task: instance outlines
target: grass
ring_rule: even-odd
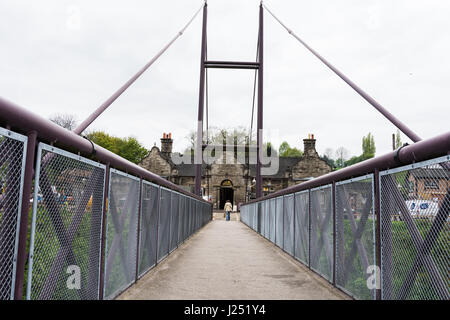
[[[36,222],[36,230],[34,243],[33,264],[32,266],[33,270],[31,299],[39,299],[43,287],[48,276],[55,278],[57,283],[53,294],[47,298],[55,300],[75,300],[80,299],[80,295],[79,290],[67,288],[67,280],[70,275],[67,271],[69,264],[67,257],[64,258],[62,264],[58,267],[59,273],[50,276],[50,271],[53,263],[61,247],[57,234],[49,215],[48,211],[41,205],[39,204]],[[89,254],[91,249],[90,238],[92,213],[90,210],[86,210],[83,215],[81,222],[70,247],[76,259],[77,264],[80,268],[81,274],[81,287],[86,289],[95,287],[92,283],[88,283],[88,268],[98,269],[98,258],[93,261],[89,261]],[[59,207],[64,223],[64,227],[66,230],[73,216],[74,210],[65,205]],[[87,298],[92,299],[96,299],[96,292],[87,292]],[[27,277],[29,264],[26,264],[25,277]],[[30,240],[31,227],[29,228],[28,243]],[[99,238],[101,233],[97,229]],[[26,293],[26,289],[24,289],[24,298]],[[30,213],[30,222],[31,220],[31,211]]]

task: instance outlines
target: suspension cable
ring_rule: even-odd
[[[202,9],[204,5],[203,4],[196,12],[186,25],[182,28],[172,40],[151,59],[145,66],[132,77],[120,88],[109,98],[99,107],[86,119],[76,128],[72,131],[79,135],[94,121],[124,92],[154,63],[185,31],[197,16]]]
[[[307,44],[282,22],[268,9],[266,5],[262,3],[263,6],[276,21],[278,21],[283,28],[296,39],[314,55],[333,71],[337,75],[345,82],[351,87],[362,97],[370,104],[376,109],[401,131],[414,142],[418,142],[422,139],[410,129],[374,99],[336,68],[332,65],[324,58]]]

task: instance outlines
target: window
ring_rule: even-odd
[[[439,189],[439,185],[437,180],[435,180],[427,179],[429,180],[425,180],[424,183],[425,190],[434,190]]]

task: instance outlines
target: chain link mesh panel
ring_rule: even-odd
[[[186,214],[185,209],[185,196],[181,195],[179,197],[179,215],[178,234],[178,245],[181,245],[184,241],[184,226]]]
[[[140,231],[140,248],[139,267],[138,271],[140,277],[150,269],[156,265],[157,247],[157,233],[158,221],[159,187],[143,180],[142,189],[142,199]]]
[[[257,231],[260,235],[261,233],[261,222],[262,208],[262,204],[263,203],[260,202],[256,203],[256,211],[255,216],[256,220],[255,227],[255,231]]]
[[[268,239],[269,239],[270,233],[270,202],[269,200],[265,200],[265,238]]]
[[[253,231],[254,229],[257,233],[258,231],[258,203],[254,203],[253,206]]]
[[[22,199],[22,192],[27,141],[27,137],[11,132],[0,127],[0,300],[12,299],[14,295],[14,287],[16,263],[17,251],[17,242]]]
[[[195,203],[193,199],[190,199],[190,227],[189,236],[192,236],[194,232],[195,213]]]
[[[294,256],[294,195],[288,195],[284,197],[284,203],[283,207],[284,215],[284,226],[283,245],[283,249],[290,254]]]
[[[252,206],[252,211],[251,215],[252,223],[252,229],[256,231],[257,229],[257,213],[258,205],[257,203],[253,203]]]
[[[172,191],[171,216],[170,238],[170,252],[171,252],[177,248],[178,240],[178,234],[179,212],[179,194]]]
[[[158,236],[158,259],[157,257],[158,264],[162,260],[168,255],[169,251],[170,232],[171,198],[171,192],[167,189],[161,188],[160,199],[160,211],[159,215]]]
[[[246,224],[250,227],[251,227],[250,222],[250,213],[252,209],[251,210],[251,205],[249,205],[248,207],[247,205],[246,212]]]
[[[105,166],[56,148],[40,143],[38,150],[35,185],[34,190],[32,226],[28,278],[27,298],[35,300],[49,299],[54,300],[99,299],[99,281],[101,234],[102,226],[105,172]]]
[[[269,231],[270,229],[269,236],[269,240],[274,243],[275,243],[276,227],[276,199],[272,199],[269,199],[270,205],[269,218],[270,222]]]
[[[278,247],[283,248],[284,228],[284,221],[283,202],[283,198],[282,196],[275,199],[276,201],[276,210],[275,214],[276,218],[276,228],[275,243]]]
[[[192,227],[193,213],[193,205],[192,207],[193,202],[191,198],[188,198],[188,213],[189,211],[188,221],[187,238],[189,238],[191,236],[192,232]]]
[[[131,176],[117,170],[111,169],[110,178],[107,221],[106,242],[105,275],[104,295],[105,299],[112,299],[129,286],[135,281],[136,275],[137,240],[140,182],[138,178]]]
[[[295,194],[295,253],[295,257],[302,262],[308,265],[309,263],[309,202],[309,191],[302,191],[302,192]]]
[[[189,221],[190,209],[189,198],[186,197],[184,200],[185,205],[185,209],[184,226],[184,237],[183,235],[184,241],[188,238],[189,226]]]
[[[200,202],[197,200],[195,200],[196,215],[196,219],[195,230],[196,232],[200,227],[200,217],[201,213],[200,208]]]
[[[266,220],[265,211],[266,203],[267,202],[263,201],[261,203],[261,235],[264,236],[265,236],[265,230]]]
[[[344,291],[358,299],[375,299],[375,288],[369,289],[367,283],[369,266],[375,265],[375,223],[373,207],[374,187],[373,175],[366,176],[337,183],[336,185],[336,285]]]
[[[249,206],[248,205],[241,208],[241,221],[248,226],[248,210]]]
[[[251,228],[251,214],[252,208],[251,204],[247,206],[247,210],[246,214],[247,218],[246,217],[247,222],[246,222],[249,227]]]
[[[311,222],[311,231],[310,246],[311,254],[310,267],[327,279],[331,281],[333,272],[333,223],[332,208],[331,185],[315,189],[311,189],[311,204],[310,208]]]
[[[450,271],[450,221],[449,217],[450,209],[450,156],[436,159],[392,170],[388,170],[380,173],[381,204],[382,298],[399,300],[408,299],[413,300],[417,299],[424,300],[436,299],[449,300]]]

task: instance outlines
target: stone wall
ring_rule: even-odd
[[[325,161],[321,160],[315,148],[315,140],[313,136],[304,140],[304,155],[298,159],[297,163],[291,167],[287,167],[275,177],[263,177],[263,187],[270,189],[262,192],[265,194],[275,192],[296,184],[302,183],[312,177],[317,177],[331,172],[331,168]],[[225,152],[223,156],[210,166],[210,170],[206,172],[209,176],[209,193],[215,209],[220,200],[220,188],[224,180],[230,180],[234,191],[234,205],[245,202],[246,194],[246,183],[251,184],[253,177],[246,181],[247,170],[243,164],[238,162],[231,164],[223,164],[223,157],[233,159],[233,153]],[[188,191],[193,192],[195,184],[195,179],[190,170],[188,176],[179,176],[177,168],[171,161],[169,152],[171,152],[172,142],[171,136],[165,135],[161,140],[165,153],[161,152],[155,145],[151,150],[149,154],[142,162],[140,166],[173,182],[181,186]],[[202,177],[202,187],[208,191],[208,178]],[[255,192],[254,185],[252,191]]]
[[[166,158],[162,157],[160,152],[157,147],[153,147],[150,152],[148,156],[141,162],[140,166],[154,173],[163,177],[168,177],[172,176],[172,166]]]

